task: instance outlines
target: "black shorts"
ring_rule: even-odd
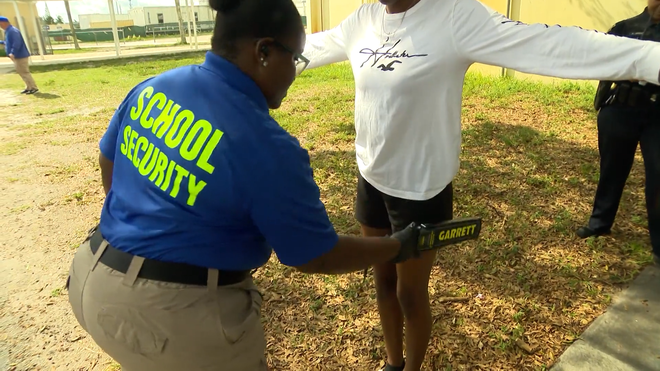
[[[453,188],[451,183],[440,193],[429,200],[421,201],[403,199],[387,195],[376,189],[358,174],[358,185],[355,212],[355,216],[358,222],[365,226],[378,229],[391,229],[395,231],[401,230],[413,222],[420,223],[437,223],[453,219]]]

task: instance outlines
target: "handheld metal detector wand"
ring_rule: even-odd
[[[465,218],[452,220],[434,224],[422,224],[418,227],[420,231],[418,243],[420,251],[424,251],[437,249],[469,240],[474,240],[479,237],[481,229],[482,218]],[[367,275],[368,269],[364,269],[364,279]]]
[[[473,240],[478,238],[481,230],[481,218],[463,218],[435,224],[420,224],[419,246],[422,251],[435,249],[469,240]]]

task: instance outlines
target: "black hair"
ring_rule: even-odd
[[[287,37],[303,31],[302,18],[292,0],[210,0],[208,5],[217,12],[214,31],[212,38],[212,49],[216,52],[231,58],[236,55],[236,41],[243,39],[271,37],[277,39]]]

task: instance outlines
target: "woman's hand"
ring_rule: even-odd
[[[397,239],[401,245],[398,255],[391,261],[394,263],[400,263],[412,258],[416,258],[420,256],[419,244],[420,226],[413,222],[404,229],[393,234],[392,234],[391,238]]]

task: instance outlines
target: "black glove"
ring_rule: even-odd
[[[417,258],[420,256],[419,243],[420,227],[414,221],[404,229],[394,233],[389,237],[397,239],[401,243],[401,247],[397,256],[391,261],[394,263],[400,263],[412,258]]]

